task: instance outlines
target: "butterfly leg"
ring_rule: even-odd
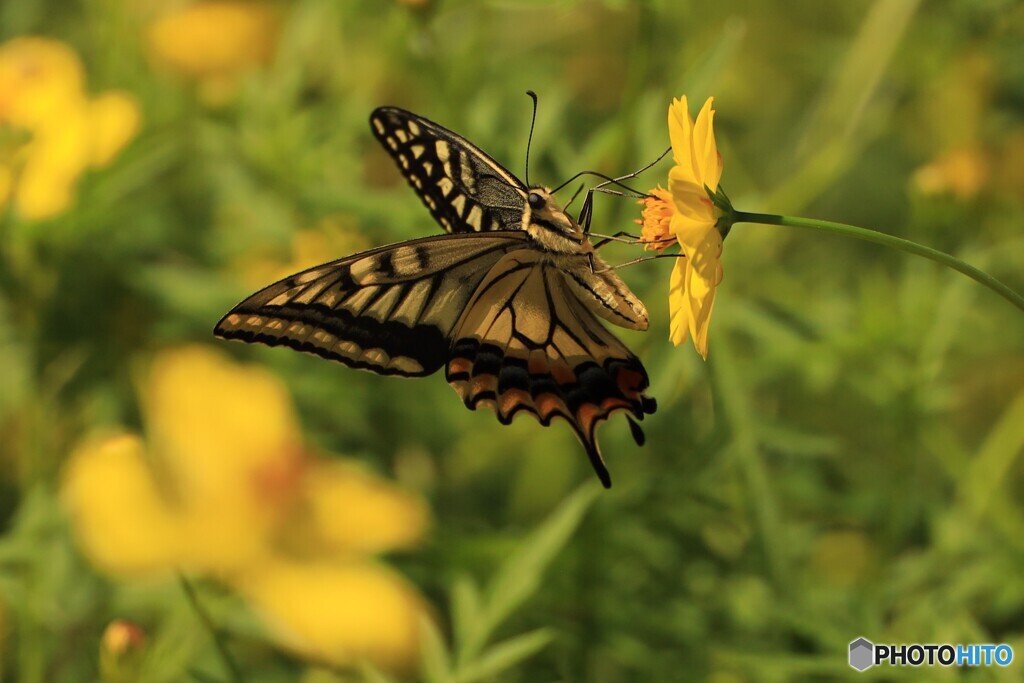
[[[641,241],[641,236],[625,231],[621,231],[605,237],[594,244],[594,249],[598,249],[611,242],[619,242],[636,243]],[[624,240],[623,237],[629,237],[631,241]]]

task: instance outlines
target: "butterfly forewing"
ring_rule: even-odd
[[[457,233],[521,229],[527,189],[520,180],[488,155],[464,138],[431,121],[401,109],[383,106],[372,113],[370,120],[372,130],[434,217],[447,232]]]
[[[417,376],[432,374],[449,360],[453,329],[476,286],[506,251],[523,247],[526,237],[518,231],[483,235],[442,236],[430,237],[379,248],[304,271],[269,286],[238,304],[216,325],[215,334],[224,338],[286,346],[382,374]]]

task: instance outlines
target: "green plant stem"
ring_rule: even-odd
[[[799,227],[830,232],[877,244],[926,258],[963,274],[998,294],[1024,312],[1024,298],[1002,282],[983,271],[951,255],[911,241],[872,230],[842,223],[808,218],[734,211],[734,223],[744,222]]]
[[[179,572],[178,577],[181,586],[195,612],[211,636],[222,660],[229,673],[232,683],[244,683],[241,671],[230,652],[218,628],[200,602],[194,588],[185,576]]]

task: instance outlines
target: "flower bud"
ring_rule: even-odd
[[[106,683],[134,683],[141,680],[142,665],[146,651],[146,635],[140,626],[128,620],[116,619],[109,624],[103,634],[100,646],[100,669],[102,680]]]

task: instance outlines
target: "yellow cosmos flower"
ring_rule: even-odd
[[[0,130],[7,129],[4,137],[21,140],[0,157],[0,204],[12,199],[20,216],[30,220],[50,218],[63,212],[73,203],[78,179],[88,168],[108,165],[136,133],[141,119],[137,102],[125,93],[110,91],[91,99],[86,93],[84,71],[76,54],[68,46],[48,39],[24,37],[14,39],[0,46]]]
[[[150,26],[147,36],[151,52],[156,60],[182,75],[199,81],[204,97],[212,104],[222,103],[233,95],[238,76],[246,70],[267,64],[274,54],[281,25],[280,9],[270,3],[244,0],[210,0],[191,4],[158,19]]]
[[[912,183],[921,194],[930,195],[949,194],[963,202],[975,198],[986,184],[990,173],[988,157],[981,149],[974,147],[967,147],[953,150],[942,155],[931,162],[918,168],[913,174]]]
[[[166,575],[179,570],[210,575],[239,591],[263,618],[281,645],[310,658],[341,666],[365,657],[384,667],[407,671],[418,658],[418,623],[428,609],[413,587],[371,557],[375,553],[412,546],[424,535],[429,519],[424,502],[348,462],[316,456],[304,445],[288,395],[278,379],[262,369],[237,365],[204,348],[194,347],[165,352],[155,360],[143,397],[148,439],[123,434],[84,443],[70,458],[64,475],[62,496],[84,555],[101,570],[121,580]]]
[[[670,340],[678,346],[691,337],[699,354],[706,359],[708,327],[714,303],[715,289],[722,279],[723,273],[720,261],[723,235],[717,224],[722,214],[709,195],[717,193],[723,167],[722,159],[718,152],[713,130],[713,97],[706,101],[695,122],[690,116],[685,96],[672,102],[668,114],[668,124],[675,166],[670,170],[668,192],[658,186],[644,201],[642,238],[649,248],[664,250],[673,238],[678,242],[685,257],[677,260],[670,279]]]

